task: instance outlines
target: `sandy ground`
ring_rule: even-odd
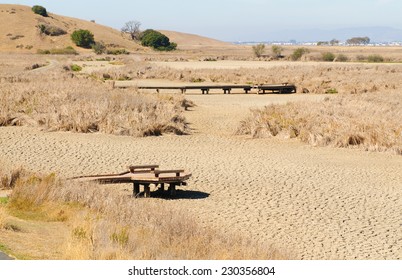
[[[76,175],[123,171],[127,165],[160,163],[161,168],[186,168],[194,174],[186,189],[200,193],[197,199],[180,199],[172,201],[171,206],[189,209],[205,224],[226,232],[248,235],[256,240],[273,244],[294,259],[402,259],[402,157],[383,153],[372,153],[356,150],[310,147],[295,140],[263,139],[256,140],[233,135],[234,130],[250,108],[273,103],[281,103],[296,99],[323,99],[318,95],[208,95],[193,95],[187,97],[195,102],[198,106],[185,113],[193,129],[192,134],[187,136],[170,136],[141,138],[121,137],[99,134],[46,133],[30,128],[0,128],[0,146],[3,160],[23,165],[30,169],[46,172],[56,171],[66,177]]]

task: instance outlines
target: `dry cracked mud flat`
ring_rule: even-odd
[[[187,96],[198,105],[185,113],[193,130],[192,135],[138,138],[113,136],[100,134],[78,134],[57,132],[47,133],[31,128],[0,128],[0,147],[3,160],[41,172],[56,172],[66,177],[80,175],[122,171],[127,165],[158,163],[164,168],[186,168],[194,174],[186,189],[207,195],[194,199],[185,198],[169,201],[168,206],[188,209],[205,224],[228,233],[241,233],[261,242],[272,244],[287,254],[292,259],[402,259],[402,156],[383,153],[372,153],[359,150],[312,147],[293,140],[269,139],[252,139],[241,136],[234,136],[233,132],[250,108],[273,103],[281,103],[296,99],[323,99],[320,95],[308,96],[299,95],[287,96],[269,95],[265,96],[249,95],[213,95],[207,96]]]

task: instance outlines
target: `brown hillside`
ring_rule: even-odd
[[[232,44],[225,42],[197,35],[191,34],[172,31],[161,30],[159,31],[168,37],[169,37],[170,41],[177,43],[179,48],[184,49],[188,48],[207,47],[228,47],[233,46]]]
[[[122,36],[119,31],[109,27],[101,25],[88,21],[53,14],[48,11],[49,17],[43,17],[32,12],[31,7],[19,5],[0,4],[0,51],[23,52],[36,52],[37,49],[42,49],[63,48],[74,45],[70,38],[70,34],[75,30],[80,29],[88,29],[94,34],[95,40],[103,42],[117,48],[125,48],[131,50],[139,49],[141,46]],[[40,24],[46,24],[60,28],[66,31],[67,35],[53,36],[40,35],[37,26]]]

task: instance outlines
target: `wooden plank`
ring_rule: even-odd
[[[135,173],[133,172],[141,170],[145,171],[149,171],[147,172],[153,171],[157,168],[159,168],[159,165],[137,165],[135,166],[130,166],[127,168],[131,171],[129,172]]]
[[[178,170],[155,170],[154,172],[156,177],[159,177],[160,174],[166,174],[175,173],[177,177],[180,176],[180,173],[184,173],[184,170],[180,170],[182,169]]]

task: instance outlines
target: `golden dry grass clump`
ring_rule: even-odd
[[[4,228],[6,225],[6,219],[7,215],[5,210],[0,204],[0,229]]]
[[[188,129],[182,113],[183,97],[170,98],[141,94],[135,91],[128,92],[116,89],[110,89],[101,83],[89,78],[79,78],[70,73],[54,71],[56,72],[47,76],[42,73],[24,73],[24,75],[3,76],[0,91],[0,126],[24,125],[39,126],[52,131],[56,130],[88,133],[89,132],[99,132],[120,135],[140,136],[159,135],[166,133],[184,134]]]
[[[282,256],[269,246],[255,243],[239,237],[225,236],[210,229],[201,227],[194,218],[189,215],[187,209],[178,209],[168,201],[152,199],[134,199],[130,196],[124,195],[106,187],[94,184],[60,180],[53,174],[46,176],[27,175],[18,180],[7,204],[10,213],[31,213],[36,212],[35,217],[51,221],[62,221],[68,224],[71,231],[62,249],[63,253],[62,259],[276,259]]]
[[[249,116],[242,122],[237,132],[239,134],[247,134],[256,137],[269,137],[282,135],[286,137],[297,138],[312,145],[342,147],[358,147],[373,151],[389,151],[398,154],[402,154],[402,111],[401,94],[396,93],[392,94],[380,94],[342,95],[331,98],[327,98],[321,102],[300,102],[283,105],[273,105],[260,109],[253,110]]]

